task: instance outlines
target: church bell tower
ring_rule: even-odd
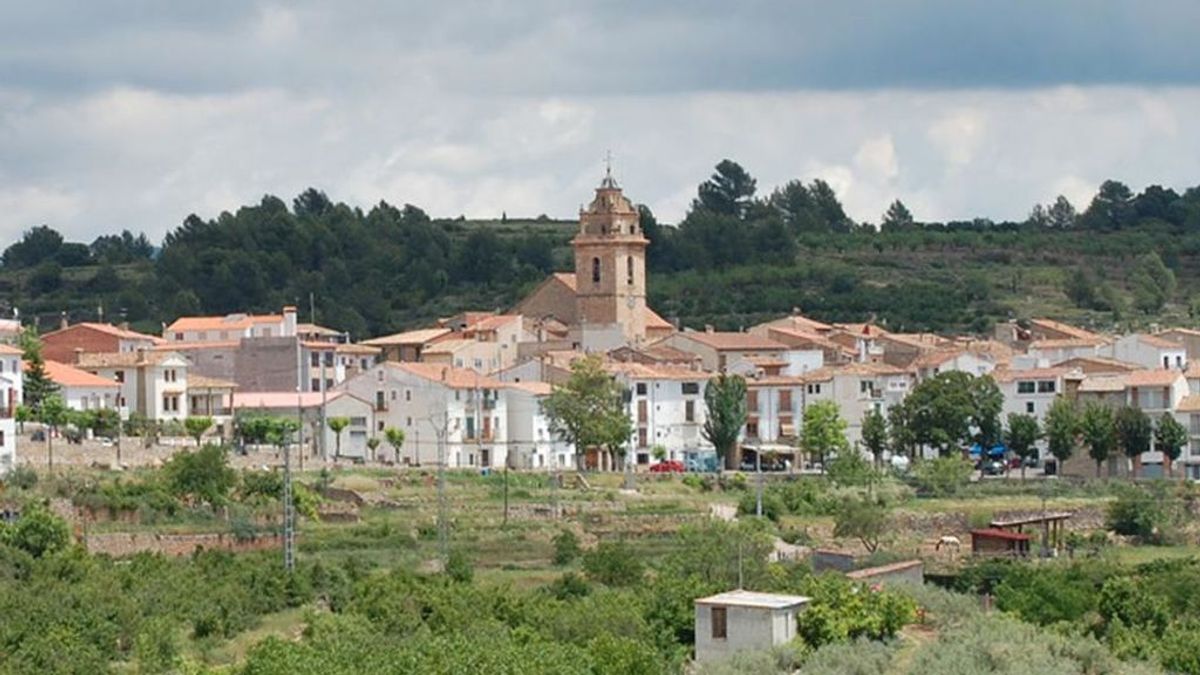
[[[640,344],[646,340],[646,297],[645,252],[648,241],[641,231],[639,213],[612,177],[610,166],[591,203],[580,212],[579,230],[572,242],[575,256],[577,319],[585,330],[620,330],[627,344]]]

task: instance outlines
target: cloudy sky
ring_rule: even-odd
[[[792,178],[825,178],[835,187],[854,219],[875,221],[893,198],[903,199],[919,219],[1018,218],[1061,192],[1083,207],[1100,181],[1113,176],[1137,188],[1153,182],[1180,188],[1200,184],[1200,44],[1194,39],[1200,4],[1192,1],[894,0],[686,2],[537,0],[473,2],[210,0],[206,2],[0,0],[0,241],[9,242],[30,226],[47,223],[80,240],[123,228],[146,231],[155,241],[193,212],[208,218],[271,193],[289,199],[309,185],[350,204],[415,203],[436,216],[572,215],[601,176],[607,149],[626,192],[670,222],[681,217],[698,184],[722,157],[740,161],[766,189]]]

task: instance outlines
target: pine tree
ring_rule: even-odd
[[[36,415],[40,413],[42,402],[49,396],[54,394],[58,391],[58,387],[49,377],[45,369],[45,363],[41,354],[41,343],[34,327],[28,327],[22,331],[20,338],[20,345],[23,351],[23,359],[25,363],[25,369],[23,381],[24,397],[24,404],[33,410]]]

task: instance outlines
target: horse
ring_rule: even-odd
[[[939,551],[943,546],[952,547],[956,550],[961,547],[961,541],[958,537],[950,535],[943,535],[939,540],[935,547],[935,550]]]

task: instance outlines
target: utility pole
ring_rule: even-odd
[[[290,439],[283,439],[284,471],[283,499],[284,503],[284,560],[285,570],[290,574],[294,569],[294,552],[295,528],[292,477],[290,459]]]
[[[448,560],[448,513],[445,470],[446,466],[446,445],[450,426],[449,411],[444,409],[443,413],[431,415],[430,420],[437,438],[437,488],[438,510],[437,520],[440,557],[444,567]]]

